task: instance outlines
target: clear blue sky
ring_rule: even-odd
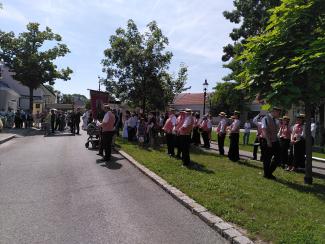
[[[204,79],[208,78],[209,92],[229,71],[223,68],[221,59],[223,46],[230,42],[229,34],[234,26],[224,19],[222,12],[233,8],[231,0],[104,0],[1,0],[4,9],[0,11],[0,29],[4,31],[13,31],[17,33],[24,31],[27,22],[39,22],[42,28],[48,26],[63,37],[63,42],[67,44],[72,52],[65,57],[59,59],[58,64],[62,66],[69,66],[74,72],[70,81],[57,81],[54,87],[64,93],[78,93],[89,96],[87,88],[98,89],[98,75],[102,75],[100,62],[103,57],[103,50],[108,47],[108,40],[118,27],[125,27],[128,19],[133,19],[140,30],[143,30],[147,23],[155,19],[159,26],[170,41],[169,48],[174,55],[170,70],[176,73],[181,62],[185,63],[189,68],[189,74],[187,86],[191,86],[191,92],[202,92]]]

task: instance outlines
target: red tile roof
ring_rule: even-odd
[[[177,95],[174,100],[173,103],[175,105],[203,105],[204,97],[204,93],[182,93],[178,95]],[[207,99],[209,94],[207,92]]]

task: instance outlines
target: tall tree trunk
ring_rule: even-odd
[[[313,180],[312,175],[312,146],[311,127],[311,120],[312,110],[312,106],[309,102],[305,102],[305,132],[306,152],[305,171],[305,175],[304,180],[305,184],[312,184]]]
[[[30,98],[29,101],[30,101],[29,108],[29,112],[32,113],[33,111],[33,88],[29,87]]]
[[[144,94],[142,101],[142,108],[143,114],[145,114],[146,104],[146,98]]]

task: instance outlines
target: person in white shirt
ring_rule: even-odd
[[[262,120],[262,127],[261,125],[262,133],[261,145],[263,148],[263,160],[264,178],[271,179],[275,180],[276,178],[273,174],[277,167],[281,161],[281,151],[280,144],[278,139],[279,123],[278,118],[280,117],[281,109],[277,107],[273,107],[272,111],[265,116]]]
[[[316,134],[317,125],[316,124],[314,118],[311,118],[311,129],[312,141],[312,145],[314,145]]]
[[[251,124],[249,120],[247,120],[244,125],[244,132],[243,141],[243,145],[248,145],[249,141],[250,132],[251,126]]]
[[[216,131],[218,136],[217,137],[219,152],[220,155],[224,155],[224,144],[226,133],[227,121],[226,117],[226,113],[224,112],[220,112],[219,115],[221,119],[217,126]]]

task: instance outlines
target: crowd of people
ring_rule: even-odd
[[[75,111],[65,112],[54,109],[50,109],[42,112],[37,111],[34,115],[21,109],[19,109],[15,112],[10,109],[6,112],[4,111],[0,111],[0,119],[3,127],[6,128],[27,129],[33,127],[44,130],[46,135],[52,134],[56,131],[64,132],[68,128],[72,134],[79,134],[80,132],[79,124],[80,124],[81,111],[79,108]]]
[[[3,125],[3,127],[8,128],[30,128],[34,125],[33,124],[34,119],[32,114],[23,110],[18,109],[15,113],[13,110],[9,109],[8,112],[3,111],[5,110],[0,111],[0,119]]]
[[[144,114],[126,111],[123,115],[120,110],[111,110],[107,104],[104,108],[105,111],[97,124],[102,130],[102,141],[99,151],[99,155],[103,156],[105,161],[110,161],[111,149],[114,144],[114,138],[122,129],[122,138],[132,142],[136,142],[142,147],[148,147],[157,148],[162,142],[162,138],[165,138],[167,146],[167,153],[170,157],[174,157],[182,160],[184,166],[191,166],[190,153],[190,145],[201,146],[205,148],[210,148],[211,137],[211,133],[214,128],[217,135],[217,142],[220,155],[225,155],[224,142],[228,136],[230,141],[229,145],[228,158],[232,161],[236,162],[240,159],[239,150],[239,141],[241,124],[239,111],[235,111],[229,119],[224,111],[219,113],[219,120],[216,127],[212,126],[212,117],[208,114],[201,117],[198,113],[194,113],[189,109],[178,111],[171,109],[166,113],[162,114],[154,112]],[[263,161],[264,177],[270,179],[275,179],[273,173],[279,164],[291,171],[297,168],[304,168],[305,158],[305,140],[304,115],[300,114],[296,117],[296,121],[292,127],[290,125],[290,119],[287,115],[280,118],[281,109],[275,107],[269,112],[263,111],[253,119],[253,123],[257,128],[256,139],[254,145],[253,157],[257,161],[257,152],[259,146],[261,151],[261,156],[260,160]],[[250,132],[252,125],[248,119],[243,125],[244,130],[243,145],[248,144]],[[312,135],[315,136],[315,123],[312,123]],[[201,145],[201,137],[203,141],[203,145]]]

